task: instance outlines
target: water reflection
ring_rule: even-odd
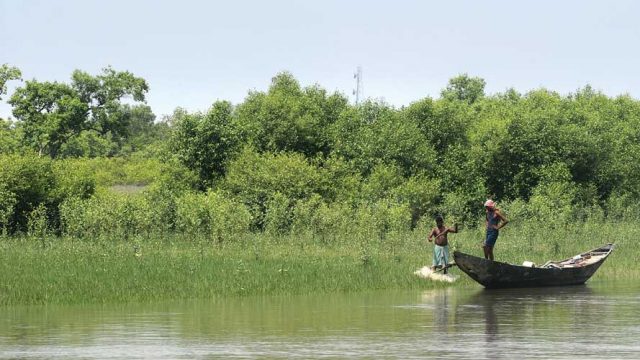
[[[0,359],[29,358],[104,358],[107,352],[113,358],[244,358],[267,357],[283,358],[352,357],[370,358],[375,357],[482,359],[525,357],[565,359],[578,357],[593,358],[635,358],[640,349],[635,340],[640,334],[638,309],[640,287],[636,284],[623,284],[617,287],[609,284],[537,289],[497,290],[451,287],[426,291],[384,291],[367,293],[221,299],[154,304],[138,304],[103,306],[22,307],[0,308]]]
[[[583,285],[575,286],[552,288],[511,289],[497,290],[482,290],[467,301],[483,308],[486,326],[487,341],[496,341],[498,337],[499,325],[498,315],[508,320],[513,327],[521,327],[533,326],[532,322],[551,318],[555,324],[571,317],[566,313],[577,312],[588,312],[588,301],[583,301],[594,293],[589,287]]]
[[[498,321],[495,310],[495,299],[493,299],[489,296],[479,296],[479,299],[477,299],[483,308],[484,312],[485,320],[485,331],[486,341],[489,343],[496,341],[498,338],[498,329],[499,331]],[[482,294],[486,294],[484,291]]]
[[[428,308],[432,310],[432,316],[431,320],[433,325],[433,330],[438,333],[447,333],[451,330],[449,327],[450,323],[449,319],[451,315],[451,310],[452,306],[455,306],[456,291],[452,288],[444,288],[446,289],[441,289],[425,291],[421,295],[421,300],[423,304],[427,304]]]
[[[487,339],[493,341],[498,333],[500,324],[504,324],[512,328],[522,328],[547,325],[552,326],[567,326],[573,323],[574,319],[592,314],[601,304],[594,304],[593,299],[597,298],[592,289],[587,286],[582,285],[568,287],[517,289],[489,290],[482,289],[462,300],[456,312],[456,318],[465,323],[468,318],[477,316],[481,313],[485,321]]]
[[[471,290],[458,288],[426,291],[421,294],[422,309],[431,313],[429,320],[433,326],[432,338],[441,348],[456,349],[457,356],[494,359],[499,358],[513,358],[515,354],[524,354],[528,357],[555,358],[570,358],[579,353],[582,357],[609,358],[635,358],[631,354],[640,349],[631,338],[630,334],[640,335],[640,328],[636,325],[640,317],[634,307],[640,305],[638,294],[638,285],[613,289],[585,285],[568,287],[492,290],[476,288]],[[453,351],[439,351],[437,356],[444,357],[452,355]]]

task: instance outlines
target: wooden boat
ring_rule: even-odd
[[[455,250],[453,256],[456,265],[474,280],[487,288],[537,287],[550,286],[576,285],[585,283],[595,272],[606,259],[613,249],[613,244],[608,244],[603,246],[561,261],[554,262],[550,261],[541,266],[536,266],[529,262],[525,262],[526,265],[515,265],[486,259],[466,254]]]

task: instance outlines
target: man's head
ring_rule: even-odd
[[[443,224],[443,217],[441,215],[437,215],[435,218],[436,224],[438,226],[442,226]]]
[[[486,209],[491,211],[495,209],[496,205],[496,204],[493,200],[489,199],[484,203],[484,206]]]

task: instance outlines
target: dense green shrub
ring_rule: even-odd
[[[14,213],[14,208],[17,202],[16,194],[10,191],[5,183],[0,183],[0,233],[6,234],[9,230],[10,220]]]
[[[31,224],[37,216],[38,228],[57,232],[59,227],[59,218],[58,205],[67,199],[74,198],[89,198],[95,191],[95,181],[92,173],[76,162],[61,161],[57,162],[32,155],[10,155],[8,156],[0,156],[0,227],[9,232],[31,232]]]
[[[292,233],[303,238],[309,238],[320,243],[325,244],[335,243],[339,239],[343,239],[350,236],[351,232],[354,228],[354,224],[352,220],[354,210],[350,204],[340,202],[326,203],[320,195],[315,194],[308,199],[297,201],[292,211],[292,222],[291,229]]]
[[[52,171],[52,164],[51,160],[31,155],[24,156],[14,155],[0,156],[0,188],[3,194],[0,207],[5,214],[6,222],[4,226],[9,232],[26,231],[29,215],[41,205],[46,206],[54,202],[53,193],[56,181]]]
[[[607,212],[607,215],[610,221],[623,221],[636,220],[640,219],[640,204],[633,194],[625,193],[612,193],[608,199],[605,208]]]
[[[301,154],[291,153],[273,154],[269,153],[259,154],[246,148],[236,159],[229,164],[227,175],[222,186],[251,209],[256,225],[261,228],[265,226],[265,216],[268,202],[278,193],[290,202],[308,198],[321,190],[321,171],[306,160]]]
[[[161,235],[166,234],[173,229],[176,209],[174,194],[166,193],[153,189],[145,192],[130,194],[103,190],[88,199],[69,198],[60,205],[61,225],[64,234],[89,239],[102,236],[107,236],[124,240],[138,236],[149,237],[153,235]]]
[[[67,198],[76,197],[83,199],[90,197],[95,191],[96,185],[95,174],[80,161],[74,160],[62,160],[53,162],[52,171],[56,181],[56,185],[53,190],[52,194],[58,203]]]
[[[83,130],[78,135],[71,138],[68,141],[61,145],[58,155],[62,158],[77,157],[91,157],[89,158],[111,156],[117,152],[118,144],[112,140],[110,133],[102,137],[96,130]]]
[[[275,192],[268,200],[265,204],[264,229],[266,233],[274,235],[282,235],[288,233],[290,229],[292,220],[292,206],[291,201],[286,196],[279,192]]]
[[[249,230],[252,219],[249,210],[242,204],[228,197],[223,193],[219,191],[209,191],[205,193],[198,193],[188,192],[177,198],[176,203],[176,229],[187,234],[206,238],[219,243],[241,239]]]

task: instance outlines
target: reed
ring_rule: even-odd
[[[282,294],[360,291],[374,289],[421,289],[450,285],[426,281],[413,275],[413,271],[430,263],[432,247],[425,240],[426,229],[420,228],[414,231],[391,232],[382,237],[360,230],[342,236],[331,242],[323,241],[321,237],[288,235],[280,236],[263,233],[247,233],[233,242],[214,242],[207,237],[168,235],[159,238],[138,236],[127,239],[110,237],[87,238],[27,236],[4,238],[0,241],[0,304],[94,303],[144,301],[163,299],[208,298],[219,296],[239,296],[253,294]],[[509,226],[502,231],[495,250],[497,260],[516,263],[528,260],[540,263],[552,259],[561,259],[614,240],[618,247],[593,278],[608,279],[637,279],[640,275],[637,265],[640,252],[635,240],[640,234],[640,225],[633,223],[587,223],[546,230],[538,224],[531,223]],[[468,229],[450,236],[452,248],[481,255],[482,229]],[[462,274],[459,286],[475,286]],[[613,233],[601,229],[616,229]]]
[[[421,287],[425,285],[412,276],[413,266],[410,261],[400,262],[394,261],[381,251],[372,250],[366,262],[362,260],[360,249],[352,246],[330,247],[310,245],[303,248],[260,236],[255,236],[235,245],[217,246],[209,242],[172,239],[125,242],[106,239],[90,242],[70,239],[50,238],[43,243],[29,237],[2,241],[2,259],[0,281],[0,304],[27,304],[144,301],[173,298],[203,298],[223,295],[228,296],[261,293],[265,294],[352,291],[368,289]]]

